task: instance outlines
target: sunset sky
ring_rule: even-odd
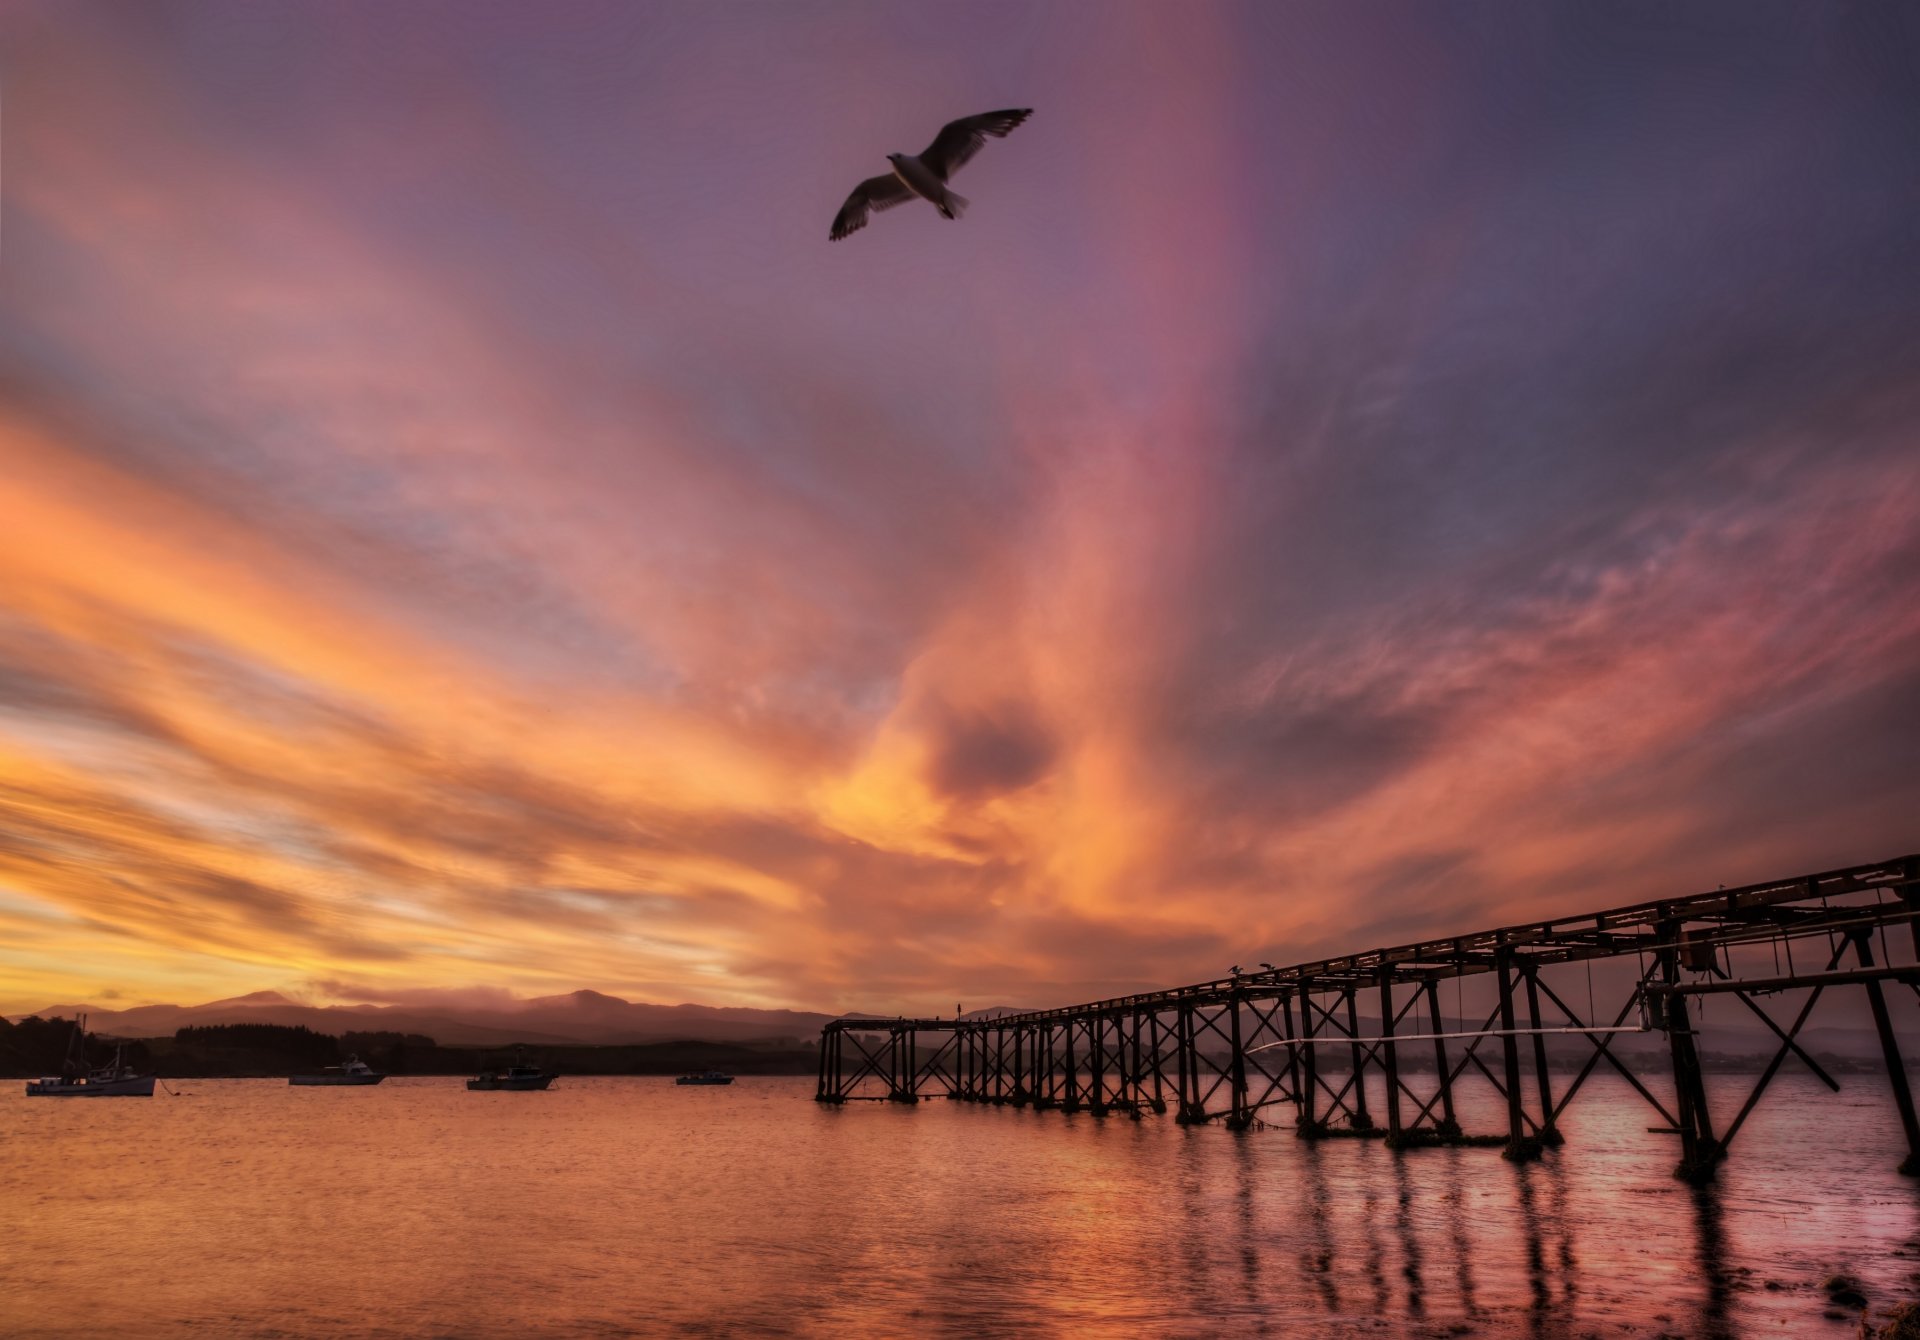
[[[391,1000],[433,986],[839,1010],[1053,1005],[1278,961],[1893,856],[1920,842],[1920,16],[1899,6],[1774,4],[622,4],[45,4],[0,17],[0,1008],[207,999],[270,987],[321,1000]],[[1013,105],[1037,111],[956,178],[973,209],[957,224],[916,203],[833,245],[826,230],[848,189],[954,117]]]

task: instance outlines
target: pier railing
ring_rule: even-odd
[[[1463,1143],[1500,1144],[1509,1158],[1527,1159],[1562,1141],[1560,1118],[1601,1065],[1620,1075],[1661,1120],[1650,1130],[1679,1137],[1681,1177],[1709,1178],[1789,1056],[1837,1092],[1840,1086],[1799,1039],[1824,994],[1864,991],[1909,1152],[1901,1171],[1920,1175],[1920,1123],[1885,996],[1886,987],[1920,989],[1920,855],[1884,862],[1280,967],[1170,989],[996,1018],[846,1018],[822,1030],[818,1101],[949,1099],[1104,1114],[1170,1113],[1184,1124],[1218,1120],[1236,1131],[1286,1115],[1300,1137],[1379,1136],[1396,1148]],[[1734,1116],[1720,1125],[1709,1108],[1699,1022],[1707,998],[1729,996],[1763,1024],[1775,1049]],[[1505,1131],[1468,1134],[1456,1114],[1462,1084],[1487,1084],[1505,1104]],[[1632,960],[1629,984],[1610,1010],[1600,1007],[1592,966],[1607,960]],[[1776,1020],[1761,1001],[1784,990],[1806,993],[1791,1021]],[[1468,1017],[1463,986],[1475,978],[1481,999]],[[1454,1019],[1444,1014],[1443,983],[1454,985]],[[1627,1047],[1628,1035],[1649,1035],[1660,1046]]]

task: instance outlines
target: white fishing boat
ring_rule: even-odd
[[[152,1096],[156,1080],[154,1075],[139,1075],[124,1061],[124,1044],[116,1044],[114,1058],[109,1064],[89,1068],[84,1060],[85,1016],[81,1015],[75,1023],[62,1075],[44,1077],[27,1083],[25,1089],[27,1096],[102,1097],[113,1096]]]
[[[289,1076],[289,1084],[297,1086],[354,1086],[377,1085],[387,1077],[384,1073],[374,1071],[355,1055],[351,1055],[343,1065],[326,1067],[322,1073]]]
[[[734,1082],[733,1077],[713,1069],[702,1073],[685,1075],[676,1079],[676,1085],[729,1085]]]

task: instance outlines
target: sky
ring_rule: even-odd
[[[439,987],[835,1010],[1056,1005],[1383,944],[1887,858],[1920,849],[1920,15],[1898,4],[610,4],[147,3],[14,5],[0,17],[0,1008],[208,999],[271,987],[316,1000],[380,1002]],[[959,115],[1030,105],[1034,117],[955,178],[973,208],[957,223],[916,202],[831,245],[826,232],[847,191]]]

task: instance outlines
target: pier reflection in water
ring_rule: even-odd
[[[730,1089],[676,1089],[669,1080],[567,1080],[545,1095],[469,1095],[456,1080],[397,1079],[369,1091],[308,1091],[255,1081],[190,1081],[192,1097],[117,1104],[51,1104],[0,1094],[8,1154],[0,1163],[0,1239],[9,1245],[0,1285],[0,1330],[11,1335],[99,1335],[138,1305],[142,1334],[779,1335],[1049,1336],[1398,1335],[1743,1337],[1851,1333],[1821,1316],[1827,1274],[1856,1274],[1879,1305],[1920,1295],[1920,1187],[1896,1175],[1900,1130],[1877,1086],[1851,1084],[1839,1100],[1794,1077],[1755,1115],[1750,1144],[1706,1191],[1673,1179],[1671,1149],[1646,1133],[1645,1109],[1626,1092],[1596,1091],[1564,1148],[1520,1167],[1483,1148],[1389,1151],[1376,1141],[1299,1142],[1284,1128],[1245,1131],[947,1103],[821,1107],[805,1079],[744,1080]]]

